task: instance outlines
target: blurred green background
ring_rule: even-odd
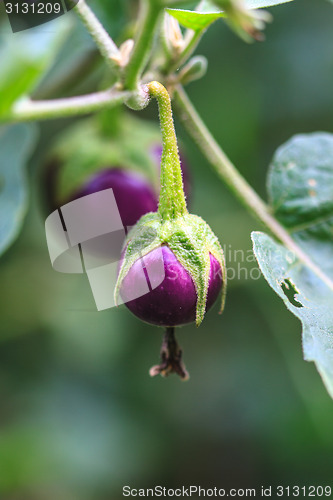
[[[21,236],[0,260],[0,500],[116,500],[122,498],[122,486],[138,487],[197,485],[204,487],[247,488],[274,485],[326,485],[333,481],[333,405],[313,364],[302,361],[301,326],[265,282],[259,275],[251,253],[250,231],[262,229],[223,186],[177,122],[176,127],[191,168],[193,188],[192,211],[207,220],[225,247],[230,280],[225,313],[218,317],[216,305],[198,330],[192,324],[181,329],[178,336],[191,378],[186,384],[174,377],[150,379],[148,369],[158,361],[162,331],[142,323],[122,307],[97,313],[86,277],[58,274],[50,266],[43,225],[47,215],[42,184],[43,158],[57,136],[74,120],[60,120],[42,123],[39,144],[29,164],[30,208]],[[333,6],[324,0],[297,0],[291,4],[273,8],[274,22],[266,28],[266,42],[246,45],[218,21],[206,34],[197,53],[206,55],[210,63],[207,75],[187,89],[205,122],[242,173],[265,199],[266,170],[275,149],[295,133],[323,130],[333,132]],[[93,90],[103,74],[89,37],[76,23],[66,49],[36,95],[45,96],[56,87],[72,58],[91,53],[91,76],[78,75],[63,92],[69,94]],[[98,0],[90,2],[112,35],[119,38],[126,11],[133,14],[136,2]],[[143,119],[157,120],[155,105],[140,114]],[[233,250],[244,250],[245,262],[238,251],[235,260]]]

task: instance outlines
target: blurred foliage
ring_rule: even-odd
[[[36,144],[37,140],[36,126],[33,124],[19,124],[6,127],[0,127],[0,151],[1,151],[0,164],[0,255],[8,248],[20,231],[27,208],[27,185],[25,171],[27,160]]]
[[[106,110],[90,118],[81,121],[66,129],[55,144],[48,161],[53,162],[60,166],[57,181],[55,188],[57,192],[57,199],[63,202],[67,200],[95,173],[110,165],[114,167],[120,166],[123,168],[135,170],[148,178],[156,188],[157,194],[159,190],[159,169],[155,166],[159,164],[154,155],[154,149],[161,146],[161,139],[159,126],[155,123],[140,120],[137,115],[132,116],[126,113],[122,113],[123,109]]]
[[[50,264],[44,235],[43,160],[58,137],[74,120],[61,120],[42,124],[39,145],[29,165],[31,204],[23,232],[13,247],[0,260],[1,299],[0,304],[0,499],[7,500],[116,500],[122,498],[122,486],[143,487],[199,484],[209,487],[256,487],[273,484],[329,484],[331,477],[333,454],[332,403],[312,364],[303,362],[300,343],[301,324],[286,309],[259,275],[251,252],[250,231],[261,229],[217,179],[180,127],[176,126],[191,164],[194,196],[193,211],[207,220],[225,247],[230,280],[226,308],[223,316],[217,316],[217,305],[197,330],[192,324],[181,329],[179,338],[192,379],[183,385],[177,378],[149,379],[148,368],[157,362],[161,336],[157,328],[142,324],[123,307],[97,313],[86,277],[54,273]],[[266,43],[247,46],[217,21],[206,34],[198,51],[209,58],[207,77],[190,85],[189,93],[212,132],[247,179],[265,197],[266,169],[275,148],[296,133],[332,129],[333,9],[325,0],[305,0],[274,8],[274,23],[266,29]],[[123,16],[128,12],[135,21],[136,2],[90,1],[111,33],[122,39]],[[102,74],[97,56],[92,75],[67,83],[64,93],[95,88]],[[78,59],[93,50],[88,36],[78,26],[73,33],[70,52]],[[61,60],[39,89],[40,94],[59,81]],[[154,105],[140,114],[142,119],[157,119]]]
[[[67,15],[66,18],[59,20],[56,24],[53,30],[46,31],[44,25],[9,36],[7,32],[0,34],[0,55],[2,74],[0,81],[0,93],[1,97],[0,106],[0,116],[5,115],[15,101],[24,96],[32,91],[45,72],[52,64],[55,53],[57,53],[61,44],[67,37],[69,30],[69,20]]]

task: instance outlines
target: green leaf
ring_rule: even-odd
[[[37,135],[35,125],[29,124],[20,124],[7,127],[0,127],[0,255],[6,250],[17,236],[21,227],[27,208],[27,188],[24,168],[28,158],[37,139]]]
[[[284,301],[288,309],[302,321],[303,329],[303,347],[305,359],[315,363],[331,396],[333,397],[333,180],[333,135],[325,133],[316,133],[296,136],[278,149],[271,164],[268,181],[268,188],[272,213],[288,230],[304,256],[295,256],[290,250],[276,243],[264,233],[253,233],[252,237],[255,253],[260,267],[268,283]]]
[[[268,177],[268,193],[273,212],[278,219],[292,234],[294,239],[298,244],[310,257],[319,266],[333,279],[333,141],[333,135],[325,133],[315,133],[304,135],[297,135],[277,150],[272,162]]]
[[[5,116],[7,112],[15,101],[20,97],[27,94],[33,90],[45,72],[51,65],[58,50],[66,37],[69,26],[68,16],[64,19],[60,19],[52,21],[47,30],[44,25],[21,32],[13,34],[7,32],[0,34],[0,54],[1,66],[0,89],[1,100],[0,101],[0,116]]]
[[[224,12],[217,7],[212,0],[206,0],[200,4],[200,12],[180,9],[173,9],[169,8],[165,11],[178,20],[179,23],[184,27],[195,31],[200,32],[206,29],[214,22],[218,19],[225,17]],[[294,0],[245,0],[245,6],[249,9],[254,9],[268,7],[289,2]]]
[[[177,9],[166,9],[166,11],[176,19],[184,27],[196,31],[201,32],[207,28],[215,21],[219,18],[224,17],[224,14],[221,12],[210,12],[208,13]]]
[[[293,1],[294,0],[244,0],[244,6],[248,9],[256,9],[269,7],[286,3]],[[200,12],[213,12],[217,10],[216,5],[213,0],[204,0],[200,5]],[[217,0],[217,5],[219,1]]]
[[[286,248],[276,243],[266,234],[254,232],[252,236],[254,251],[261,269],[268,283],[283,300],[290,311],[301,320],[303,328],[303,344],[304,358],[308,361],[314,361],[332,398],[333,396],[333,289],[324,284],[321,279],[299,260],[294,258]],[[289,290],[294,297],[288,296],[284,289]],[[271,321],[279,321],[276,317]],[[281,330],[281,335],[285,334]]]
[[[282,4],[287,3],[292,1],[294,0],[245,0],[245,4],[248,9],[253,9],[264,8]]]

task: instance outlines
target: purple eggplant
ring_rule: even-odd
[[[144,257],[144,261],[146,277],[150,283],[158,282],[160,272],[161,248],[165,275],[162,283],[148,293],[128,302],[128,297],[135,295],[135,286],[139,282],[142,271],[142,262],[139,258],[132,266],[122,282],[120,293],[122,299],[129,310],[135,315],[145,322],[160,326],[168,327],[184,325],[195,321],[196,315],[197,294],[194,283],[189,273],[180,263],[171,249],[167,245],[153,250]],[[210,262],[209,281],[206,306],[206,311],[214,304],[222,288],[222,271],[220,262],[210,253]]]

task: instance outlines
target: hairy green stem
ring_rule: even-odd
[[[140,27],[130,60],[126,68],[124,78],[124,88],[130,90],[136,90],[139,85],[139,81],[148,59],[153,41],[159,17],[163,8],[161,4],[158,0],[141,0]]]
[[[203,154],[208,160],[218,175],[242,203],[255,217],[259,219],[266,229],[288,248],[330,288],[333,290],[333,283],[321,270],[303,251],[295,242],[287,231],[275,218],[270,212],[269,208],[266,204],[241,175],[216,142],[192,104],[182,87],[179,85],[175,88],[174,95],[175,103],[179,117],[188,133],[196,143]]]
[[[112,67],[116,66],[115,60],[120,57],[120,53],[118,48],[95,15],[91,10],[84,0],[79,0],[74,9],[77,13],[81,19],[86,28],[94,40],[101,54]]]
[[[38,101],[34,101],[27,99],[18,101],[13,107],[9,115],[7,115],[2,119],[7,122],[18,122],[36,120],[42,120],[80,115],[116,106],[122,103],[131,96],[131,92],[123,92],[113,89],[109,89],[111,90],[103,91],[81,96],[58,99]]]
[[[187,213],[186,203],[183,188],[182,176],[176,136],[173,120],[170,97],[164,86],[158,82],[154,81],[147,85],[150,96],[157,99],[158,105],[163,144],[163,148],[161,162],[161,186],[158,211],[163,220],[167,220]]]

